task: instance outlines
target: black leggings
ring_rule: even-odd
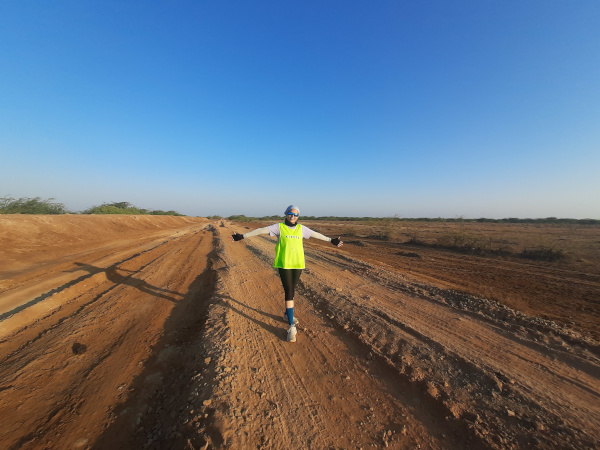
[[[303,269],[287,269],[279,268],[278,270],[282,283],[285,293],[285,301],[294,300],[295,289],[297,284],[299,280]]]

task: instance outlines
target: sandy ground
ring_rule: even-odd
[[[595,274],[545,264],[458,255],[431,249],[414,249],[353,237],[340,249],[312,239],[306,242],[307,265],[296,298],[296,315],[300,321],[297,343],[287,343],[281,283],[272,265],[274,241],[264,236],[233,243],[227,237],[234,231],[244,232],[247,225],[193,218],[130,216],[0,216],[0,440],[5,448],[382,448],[592,448],[600,446],[600,349],[597,339],[600,281]],[[562,312],[565,292],[582,311],[580,316]],[[314,227],[331,235],[336,225]],[[542,313],[544,299],[552,301],[546,315]]]

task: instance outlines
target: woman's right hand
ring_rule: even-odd
[[[233,233],[235,234],[231,235],[231,239],[234,241],[238,241],[244,239],[244,238],[243,234],[237,233]]]

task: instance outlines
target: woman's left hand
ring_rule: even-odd
[[[333,245],[337,247],[341,247],[343,244],[343,243],[340,239],[340,237],[332,239],[331,240],[332,245]]]

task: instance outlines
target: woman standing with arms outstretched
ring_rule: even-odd
[[[285,309],[284,318],[289,324],[287,336],[287,341],[296,343],[296,339],[298,319],[294,317],[294,299],[295,289],[305,265],[303,245],[303,240],[311,237],[330,242],[337,247],[341,247],[343,243],[339,237],[332,239],[297,223],[299,219],[300,209],[292,204],[285,211],[285,222],[257,229],[244,234],[235,233],[230,237],[234,242],[253,236],[267,234],[278,237],[275,259],[273,266],[278,269],[285,295]]]

